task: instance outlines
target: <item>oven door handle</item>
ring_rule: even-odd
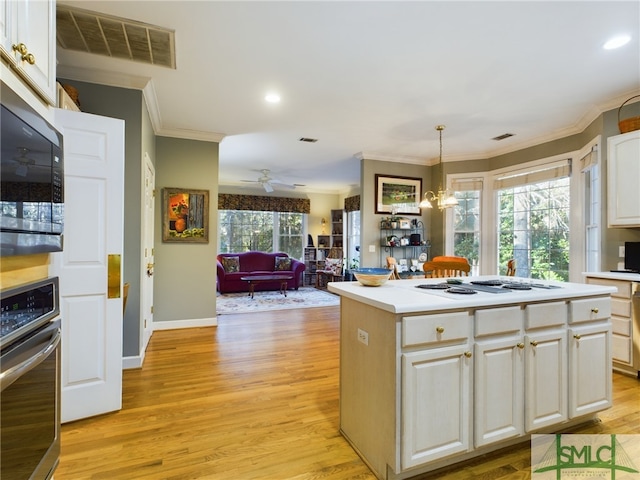
[[[61,338],[61,333],[59,327],[55,334],[47,344],[39,351],[26,360],[0,373],[0,391],[3,391],[23,375],[29,372],[40,364],[56,349],[60,342]]]

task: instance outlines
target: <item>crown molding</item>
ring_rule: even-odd
[[[107,70],[89,69],[77,67],[60,67],[58,69],[58,76],[74,80],[114,87],[141,90],[155,135],[159,136],[220,143],[225,138],[226,134],[215,132],[181,129],[164,128],[153,81],[150,77],[132,75],[121,73],[115,73]]]

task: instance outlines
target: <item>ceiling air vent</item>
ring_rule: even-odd
[[[298,140],[302,142],[314,143],[318,141],[318,139],[311,138],[307,137],[302,137]]]
[[[510,137],[514,136],[515,134],[510,133],[507,133],[500,135],[493,138],[491,139],[497,141],[503,140]]]
[[[134,61],[149,64],[163,66],[175,69],[176,65],[175,56],[175,31],[143,23],[59,4],[57,8],[56,20],[57,24],[57,42],[61,48]]]

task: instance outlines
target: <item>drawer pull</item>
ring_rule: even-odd
[[[465,353],[464,351],[464,356],[468,358],[471,358],[472,357],[472,353],[470,351],[466,351]]]
[[[596,307],[595,307],[591,309],[591,312],[595,314],[599,313],[599,309]]]
[[[436,332],[440,334],[444,333],[444,327],[439,326],[437,327],[436,328]]]
[[[579,334],[575,334],[573,337],[577,340],[580,340],[581,339],[581,335]]]
[[[525,347],[524,343],[520,342],[516,345],[519,349],[523,349]]]
[[[535,341],[531,341],[530,344],[535,347],[536,346],[538,345],[538,342],[534,340]]]

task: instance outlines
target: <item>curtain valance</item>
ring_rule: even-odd
[[[282,212],[303,213],[310,214],[310,199],[279,197],[272,197],[249,195],[225,194],[218,194],[218,210],[242,210],[265,211]]]

